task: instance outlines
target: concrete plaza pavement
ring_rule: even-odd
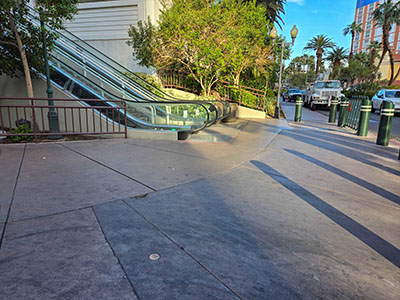
[[[0,253],[0,296],[5,299],[305,299],[398,299],[400,292],[400,168],[397,146],[381,147],[375,145],[373,136],[361,138],[348,131],[327,123],[326,116],[305,109],[302,124],[293,124],[293,105],[283,104],[289,120],[242,120],[236,123],[216,125],[192,140],[176,142],[116,139],[19,145],[0,145],[0,229],[2,233]]]

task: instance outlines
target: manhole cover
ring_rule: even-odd
[[[155,261],[160,259],[160,255],[156,253],[154,253],[149,256],[150,260],[151,260]]]

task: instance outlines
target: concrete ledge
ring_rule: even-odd
[[[128,132],[128,138],[135,139],[159,140],[176,141],[178,140],[178,131],[161,130],[137,129],[129,129]]]
[[[265,119],[265,112],[260,111],[256,110],[241,106],[238,106],[237,109],[236,116],[237,118],[254,119]]]

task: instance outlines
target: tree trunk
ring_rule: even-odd
[[[200,77],[198,81],[199,82],[205,96],[206,96],[207,92],[207,89],[204,82],[202,77]]]
[[[394,79],[394,61],[392,52],[390,48],[388,48],[388,50],[390,61],[390,66],[391,74],[389,82],[389,86],[393,83]]]
[[[382,55],[380,59],[376,69],[374,73],[374,78],[376,78],[378,72],[383,61],[385,55],[386,55],[387,52],[384,48],[382,54]]]
[[[240,79],[241,73],[236,73],[234,76],[234,85],[236,85],[236,86],[240,85]]]
[[[351,33],[352,39],[351,48],[350,50],[349,59],[350,61],[353,57],[353,50],[354,42],[355,32],[353,32]]]
[[[332,79],[336,79],[338,77],[341,63],[339,62],[341,61],[335,61],[334,66],[333,74],[332,75]]]
[[[376,76],[383,61],[384,57],[388,51],[389,47],[389,43],[388,41],[390,28],[388,24],[387,25],[387,21],[386,16],[382,28],[383,37],[382,35],[383,46],[383,50],[382,55],[379,62],[376,70],[375,71],[374,76],[376,79]]]
[[[320,65],[321,64],[322,54],[323,54],[322,51],[318,50],[317,50],[316,54],[317,58],[316,71],[316,77],[319,73]]]
[[[10,26],[15,36],[20,54],[25,76],[26,85],[28,97],[33,98],[34,96],[31,77],[30,72],[28,61],[27,59],[25,50],[18,32],[14,22],[13,17],[10,11],[6,9],[6,12],[9,18],[10,24]]]
[[[374,65],[376,54],[376,50],[374,49],[372,49],[370,53],[370,61],[369,65],[371,69]]]

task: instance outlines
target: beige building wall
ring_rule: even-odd
[[[65,24],[66,29],[127,68],[135,72],[141,72],[152,73],[152,70],[139,66],[132,55],[132,48],[125,43],[129,40],[128,31],[131,25],[137,26],[137,21],[150,19],[153,23],[157,22],[160,13],[161,5],[159,0],[117,0],[113,1],[107,1],[80,3],[78,7],[78,12],[72,21]]]

